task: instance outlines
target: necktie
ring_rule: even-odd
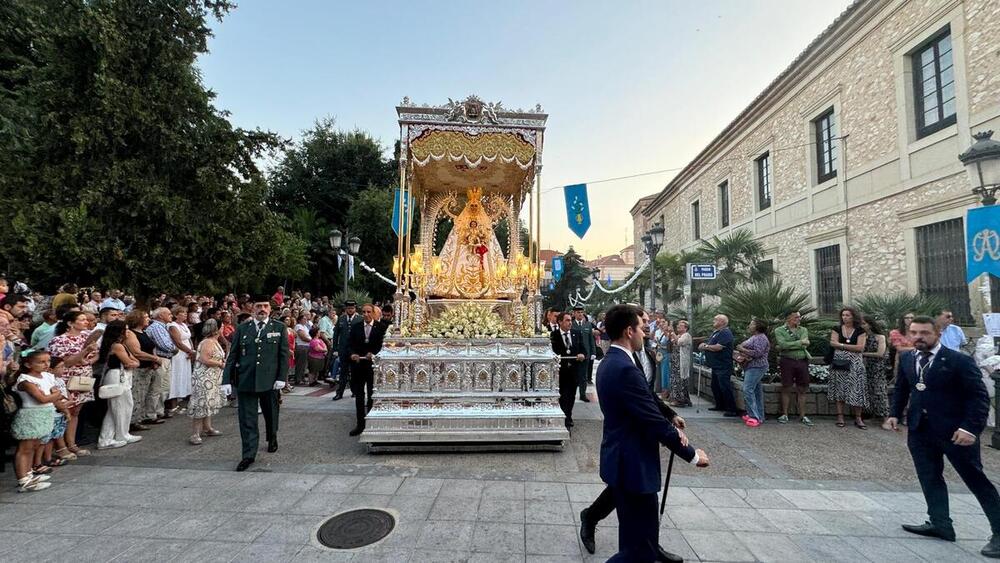
[[[931,354],[928,350],[924,352],[920,352],[920,357],[918,361],[918,371],[922,374],[928,365],[931,358]]]
[[[570,336],[568,332],[564,332],[563,334],[564,340],[565,345],[568,352],[571,348],[571,341]]]
[[[366,324],[364,329],[366,341],[370,336],[371,325]]]
[[[642,369],[642,365],[641,360],[638,353],[633,351],[632,358],[636,366]]]
[[[264,326],[264,323],[261,321],[257,321],[257,331],[258,335],[262,330]]]

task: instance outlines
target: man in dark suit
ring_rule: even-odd
[[[612,491],[619,522],[619,552],[608,561],[651,562],[658,558],[658,541],[657,494],[661,480],[659,444],[663,444],[681,458],[700,467],[708,467],[709,459],[704,451],[694,449],[662,413],[651,396],[644,376],[636,365],[633,353],[641,348],[644,335],[641,324],[641,313],[637,307],[630,305],[615,305],[606,312],[605,326],[612,344],[598,369],[597,389],[604,420],[600,459],[600,476]]]
[[[908,330],[915,349],[902,355],[899,361],[899,371],[890,418],[885,424],[896,431],[905,406],[909,403],[907,442],[927,505],[929,520],[921,525],[902,525],[903,529],[915,534],[955,541],[955,534],[950,516],[948,491],[943,475],[943,460],[945,456],[979,502],[991,526],[992,536],[981,552],[985,557],[1000,558],[1000,495],[983,471],[980,448],[979,435],[984,431],[990,407],[987,389],[972,358],[942,346],[939,331],[931,317],[917,316],[911,323]]]
[[[581,541],[589,553],[593,554],[596,550],[596,527],[599,522],[611,514],[615,509],[614,497],[611,487],[606,487],[590,506],[582,510],[580,514],[581,527],[580,532]],[[652,398],[663,416],[674,425],[681,437],[682,444],[687,446],[687,439],[683,431],[686,426],[686,421],[681,417],[654,392],[652,383],[650,381],[648,387]],[[655,367],[655,360],[648,344],[648,331],[647,336],[644,340],[644,350],[639,352],[633,352],[633,359],[636,365],[642,367],[645,363],[640,355],[645,354],[648,361]],[[668,562],[682,562],[683,558],[675,554],[668,552],[658,545],[658,552],[657,561]],[[645,333],[649,328],[649,319],[648,314],[644,312],[642,316],[642,325]]]
[[[231,395],[233,381],[236,385],[238,401],[238,415],[242,446],[242,459],[236,467],[236,471],[245,471],[255,460],[259,441],[258,416],[258,405],[264,417],[268,452],[276,452],[278,448],[277,436],[278,416],[277,392],[285,387],[289,354],[287,329],[282,322],[270,319],[270,301],[258,300],[254,305],[254,317],[238,326],[233,334],[231,349],[223,371],[222,392],[225,397]]]
[[[371,409],[373,402],[373,357],[381,351],[384,334],[378,324],[374,320],[374,306],[370,304],[365,304],[362,309],[363,321],[352,326],[349,338],[349,345],[351,368],[351,391],[355,398],[357,426],[349,432],[349,436],[359,436],[364,430],[367,411]]]
[[[361,315],[357,314],[356,302],[348,299],[344,304],[344,312],[338,320],[335,331],[334,340],[340,363],[340,370],[338,388],[333,400],[341,400],[350,380],[350,371],[354,363],[349,361],[349,344],[350,334],[354,326],[362,322]]]
[[[580,401],[590,402],[586,395],[588,382],[592,381],[594,360],[596,352],[596,341],[594,333],[595,328],[586,315],[583,307],[578,305],[573,308],[573,330],[577,332],[583,344],[583,352],[586,357],[580,373],[579,388]]]
[[[550,333],[558,329],[558,323],[559,311],[553,308],[549,308],[546,313],[546,319],[544,325],[545,330]]]
[[[572,412],[580,374],[586,358],[580,336],[572,330],[572,316],[568,313],[559,313],[558,318],[558,328],[551,332],[550,339],[553,352],[560,356],[559,379],[560,406],[565,415],[565,424],[567,428],[573,427]]]

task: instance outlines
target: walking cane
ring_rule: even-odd
[[[672,472],[672,469],[675,456],[674,452],[671,452],[668,464],[668,468],[666,476],[665,481],[662,498],[661,497],[660,516],[660,520],[662,523],[662,517],[664,513],[665,509],[665,504]]]

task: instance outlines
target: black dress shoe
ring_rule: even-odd
[[[252,458],[245,458],[240,461],[235,470],[238,472],[242,472],[246,470],[250,465],[254,463],[255,460]]]
[[[588,398],[584,396],[580,397],[580,399],[583,402],[590,402],[589,398]]]
[[[278,449],[278,444],[276,439],[274,440],[268,441],[268,443],[267,452],[271,453],[275,453]]]
[[[565,425],[568,429],[569,428],[574,426],[574,423],[571,417],[566,417],[565,421]]]
[[[706,410],[713,411],[723,411],[724,409],[717,407],[712,407]]]
[[[924,524],[916,525],[903,524],[902,527],[905,531],[922,536],[935,537],[948,541],[955,542],[955,533],[953,529],[944,529],[934,525],[929,522],[925,522]]]
[[[342,391],[338,391],[335,395],[332,400],[335,401],[339,400],[343,398],[343,393]]]
[[[1000,558],[1000,535],[994,534],[991,537],[988,543],[981,551],[982,555],[989,558]]]
[[[658,546],[657,562],[683,563],[683,558],[677,555],[667,551],[662,548],[662,546]]]
[[[349,436],[353,436],[352,437],[360,435],[365,429],[365,427],[363,426],[357,426],[349,432]]]
[[[588,509],[583,509],[580,514],[580,537],[582,542],[589,554],[594,554],[596,549],[595,538],[596,526],[596,522],[591,521],[588,516]]]

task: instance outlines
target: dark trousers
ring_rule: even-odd
[[[596,523],[610,515],[615,509],[615,500],[613,491],[610,486],[606,486],[601,493],[587,509],[588,520]]]
[[[308,367],[308,356],[309,350],[308,346],[296,346],[294,352],[294,384],[298,385],[305,381]]]
[[[643,563],[656,562],[658,555],[658,536],[659,524],[657,510],[657,493],[631,493],[616,487],[609,487],[612,493],[619,523],[619,551],[607,561],[612,562]]]
[[[736,411],[737,409],[735,397],[732,386],[731,377],[733,373],[732,369],[723,369],[711,367],[712,379],[711,385],[716,407],[725,411]]]
[[[985,475],[982,466],[979,439],[972,446],[959,446],[952,443],[949,436],[937,436],[928,431],[925,423],[916,430],[908,433],[908,445],[926,502],[930,522],[936,526],[948,529],[953,528],[950,516],[948,491],[943,475],[944,464],[942,460],[946,457],[980,504],[990,524],[994,534],[1000,534],[1000,497],[995,487]]]
[[[587,360],[581,363],[578,376],[579,395],[581,399],[585,398],[588,385],[593,366],[593,362],[591,360]]]
[[[262,392],[237,392],[239,426],[242,444],[242,459],[255,459],[258,448],[259,439],[258,418],[258,403],[263,415],[265,423],[265,434],[268,441],[276,440],[276,436],[278,429],[278,415],[277,392],[269,390]]]
[[[576,394],[579,387],[580,370],[576,366],[566,367],[561,366],[559,370],[559,392],[560,396],[559,401],[560,407],[567,418],[571,418],[574,404],[576,400]]]
[[[369,360],[362,359],[359,363],[355,364],[352,374],[351,381],[351,390],[354,396],[356,409],[357,426],[362,427],[365,425],[365,419],[367,412],[371,409],[373,392],[373,373],[372,364]]]
[[[342,394],[347,388],[350,381],[351,362],[348,351],[340,351],[339,356],[340,361],[339,364],[340,372],[339,374],[338,393]]]

